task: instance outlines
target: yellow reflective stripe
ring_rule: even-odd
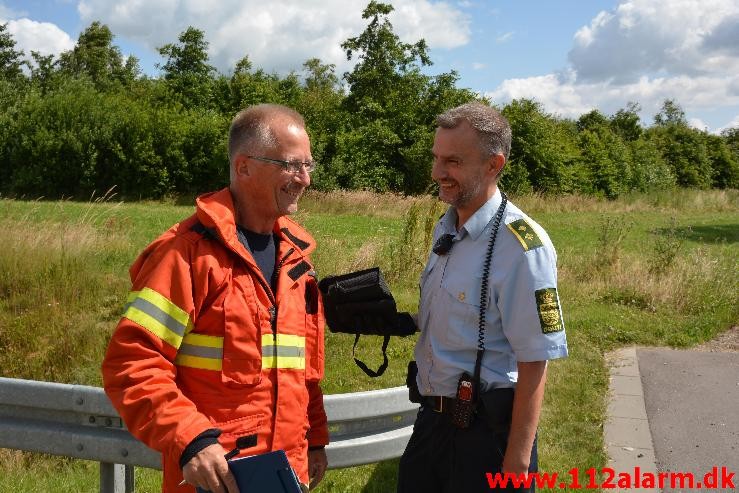
[[[184,343],[196,346],[201,346],[213,348],[223,348],[224,337],[206,335],[190,333],[184,336],[183,343]]]
[[[146,300],[158,308],[185,327],[187,330],[192,326],[188,313],[183,310],[164,296],[149,288],[143,288],[140,292],[138,297]]]
[[[182,354],[178,354],[175,360],[175,364],[182,366],[190,367],[194,368],[218,371],[222,370],[222,360],[214,358],[206,358]]]
[[[278,333],[275,338],[273,334],[270,333],[262,335],[262,369],[305,369],[305,337],[291,334],[282,334]]]
[[[192,329],[192,323],[187,313],[162,295],[149,288],[145,288],[137,292],[133,290],[127,297],[128,302],[123,316],[142,326],[147,330],[175,348],[179,348],[185,333]]]
[[[296,335],[286,334],[282,334],[278,333],[276,339],[276,345],[283,346],[290,346],[304,348],[305,346],[305,337]],[[270,334],[262,334],[262,346],[272,345],[275,344],[275,341],[273,337],[273,334],[269,333]]]
[[[147,313],[134,306],[129,306],[123,316],[140,325],[144,328],[170,345],[175,348],[179,348],[183,337],[171,330],[165,325]]]
[[[280,357],[272,356],[266,357],[262,356],[262,369],[305,369],[305,357]]]
[[[176,365],[202,369],[220,371],[222,368],[223,346],[224,342],[224,337],[199,334],[189,333],[184,336],[183,341],[175,361]]]

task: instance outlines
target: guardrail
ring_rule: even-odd
[[[0,377],[0,447],[72,457],[100,462],[100,493],[131,493],[134,486],[134,466],[161,469],[160,454],[141,443],[130,434],[101,388]],[[407,444],[416,415],[417,405],[409,403],[405,386],[381,390],[324,396],[324,403],[328,417],[331,442],[327,449],[329,468],[342,468],[399,457]]]

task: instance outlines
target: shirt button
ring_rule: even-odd
[[[460,292],[458,295],[458,299],[463,302],[465,300],[466,296],[464,292]]]

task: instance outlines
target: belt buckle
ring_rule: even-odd
[[[438,413],[443,413],[444,411],[444,398],[443,396],[439,396],[436,400],[438,399],[438,408],[436,404],[434,407],[434,411]]]

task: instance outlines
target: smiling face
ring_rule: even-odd
[[[438,128],[436,134],[432,151],[433,155],[432,179],[439,185],[439,199],[456,208],[460,221],[459,226],[495,193],[495,180],[504,162],[502,154],[485,158],[482,151],[478,134],[466,121],[453,128]]]
[[[279,165],[247,157],[251,155],[277,160],[306,162],[312,160],[309,138],[304,128],[290,119],[276,117],[269,123],[276,145],[261,146],[239,153],[234,160],[235,174],[231,187],[237,207],[239,224],[255,232],[269,232],[278,217],[295,213],[298,209],[298,201],[306,187],[310,186],[310,176],[304,167],[297,173],[290,173]]]

